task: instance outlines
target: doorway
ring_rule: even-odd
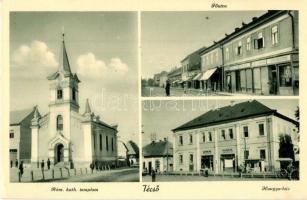
[[[55,163],[63,162],[64,160],[64,145],[60,143],[56,145],[55,150]]]
[[[150,175],[152,171],[152,162],[150,162],[152,161],[148,162],[148,171]]]
[[[278,92],[278,75],[276,66],[272,65],[274,66],[270,66],[269,70],[270,72],[269,76],[270,78],[270,94],[275,94],[275,96]]]
[[[240,78],[240,71],[238,70],[235,71],[236,86],[236,90],[237,92],[241,91]]]

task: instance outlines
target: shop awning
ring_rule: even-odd
[[[176,80],[171,83],[177,83],[182,82],[180,80]]]
[[[206,72],[202,74],[201,78],[198,80],[208,80],[217,69],[218,68],[212,68],[214,69],[210,69],[206,71]]]
[[[193,79],[194,80],[199,80],[202,75],[202,73],[200,73],[196,75]]]

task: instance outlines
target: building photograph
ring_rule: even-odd
[[[238,99],[234,100],[178,100],[168,101],[148,100],[144,102],[142,114],[143,134],[143,144],[149,144],[143,148],[143,172],[158,168],[153,166],[155,162],[155,153],[159,156],[163,155],[163,147],[155,148],[159,144],[152,139],[165,137],[172,145],[172,155],[171,159],[172,167],[162,173],[158,173],[161,167],[149,176],[144,176],[143,181],[205,181],[234,180],[295,180],[299,178],[299,101],[295,99],[265,99],[259,100]]]
[[[147,12],[141,12],[142,26],[142,81],[156,80],[158,74],[167,72],[169,85],[164,86],[160,84],[142,84],[142,96],[234,96],[238,95],[289,96],[299,96],[299,12],[294,10],[264,10],[262,11],[201,11],[193,12],[189,11]],[[170,90],[169,95],[165,90]],[[178,72],[174,69],[182,69]]]
[[[134,182],[139,180],[139,169],[135,162],[132,168],[130,163],[119,159],[122,154],[129,161],[127,152],[119,150],[129,144],[130,157],[138,160],[138,116],[133,114],[137,109],[135,100],[138,94],[137,79],[137,12],[132,12],[10,12],[10,127],[9,133],[10,137],[10,174],[11,182],[61,181],[68,182],[118,182],[123,181]]]

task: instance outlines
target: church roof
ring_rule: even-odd
[[[34,112],[34,109],[32,108],[27,108],[29,109],[15,110],[10,112],[10,125],[17,125],[21,123],[24,119]]]

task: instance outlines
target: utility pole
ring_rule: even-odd
[[[244,170],[246,174],[246,166],[247,168],[246,160],[247,154],[246,149],[247,151],[246,144],[246,138],[244,134]]]
[[[168,172],[168,138],[167,136],[166,140],[167,154],[167,167],[166,171]]]

